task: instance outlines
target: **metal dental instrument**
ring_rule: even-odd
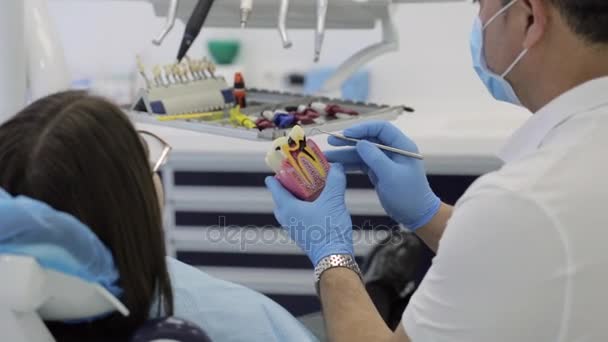
[[[315,54],[314,61],[317,62],[319,61],[324,37],[326,20],[328,5],[328,0],[317,0],[317,25],[315,35]]]
[[[404,156],[422,160],[425,158],[420,154],[407,151],[384,145],[371,142],[369,142],[380,149],[399,154]],[[346,137],[342,134],[334,133],[322,130],[318,128],[315,128],[310,131],[315,131],[335,137],[339,139],[356,143],[363,139],[358,139]]]
[[[153,40],[153,44],[157,45],[161,45],[163,41],[168,34],[173,28],[175,23],[178,6],[178,0],[172,0],[169,6],[167,18],[165,26],[157,38]]]
[[[247,22],[252,11],[253,4],[253,0],[241,0],[240,12],[241,16],[240,22],[241,26],[241,28],[245,28],[247,24]]]
[[[289,0],[281,0],[279,13],[278,24],[278,28],[283,44],[283,48],[290,48],[292,45],[292,43],[288,36],[286,24],[289,7]]]

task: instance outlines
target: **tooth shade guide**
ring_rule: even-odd
[[[241,116],[230,121],[229,108],[224,117],[210,120],[194,120],[190,122],[180,119],[170,120],[161,125],[177,127],[198,131],[212,131],[217,124],[219,134],[257,140],[270,139],[283,135],[295,124],[304,125],[306,132],[316,127],[336,130],[348,125],[350,120],[343,120],[336,115],[347,119],[348,111],[343,112],[339,109],[349,109],[361,112],[363,117],[369,114],[371,119],[378,111],[378,119],[392,119],[400,113],[380,115],[389,112],[389,107],[384,108],[374,104],[357,103],[320,97],[312,97],[261,90],[251,88],[252,99],[251,108],[243,111]],[[150,69],[146,70],[151,86],[141,92],[142,100],[133,105],[135,111],[144,111],[153,115],[173,115],[197,113],[217,110],[218,106],[233,102],[227,94],[230,85],[221,86],[215,85],[220,81],[225,84],[227,79],[221,77],[213,79],[209,77],[199,79],[207,70],[200,70],[201,65],[213,72],[214,66],[205,59],[194,59],[190,56],[180,63],[153,65]],[[290,148],[299,149],[306,148],[306,140],[300,140],[295,138]],[[333,115],[319,117],[319,113],[313,109],[315,105],[327,113],[333,109]],[[147,121],[151,118],[143,115],[136,115]],[[260,117],[263,110],[272,110],[263,114],[264,120]],[[140,60],[136,67],[141,70]],[[320,124],[324,119],[328,121],[324,124]],[[250,127],[239,127],[245,124]],[[232,129],[237,125],[239,129]],[[341,108],[331,107],[335,105]]]

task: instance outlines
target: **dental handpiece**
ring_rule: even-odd
[[[199,34],[206,20],[214,1],[215,0],[199,0],[196,5],[188,21],[187,21],[184,33],[177,56],[177,62],[179,63],[186,54]]]
[[[241,19],[240,25],[241,23],[241,28],[245,28],[247,24],[248,20],[253,8],[253,0],[241,0],[240,10],[241,12]]]
[[[283,48],[289,48],[293,45],[288,36],[286,24],[289,7],[289,0],[281,0],[279,13],[278,24],[278,28],[283,44]]]
[[[178,5],[178,0],[172,0],[169,6],[168,13],[166,21],[165,26],[161,32],[158,37],[153,40],[153,44],[157,45],[157,46],[161,45],[163,41],[173,28],[176,20]]]
[[[317,0],[317,23],[315,35],[315,52],[314,61],[317,62],[319,61],[324,37],[326,20],[328,5],[328,0]]]

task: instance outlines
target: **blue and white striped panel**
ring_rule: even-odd
[[[310,261],[287,237],[274,219],[272,198],[264,186],[265,173],[229,172],[175,171],[169,188],[168,207],[172,209],[171,242],[178,258],[220,278],[239,283],[264,293],[276,300],[296,315],[318,311],[320,307],[315,294]],[[398,228],[397,224],[386,216],[366,176],[362,175],[348,175],[349,188],[346,198],[349,209],[353,216],[355,249],[360,261],[377,242],[387,236],[389,230]],[[431,184],[443,200],[449,203],[455,201],[476,177],[472,176],[430,176]]]

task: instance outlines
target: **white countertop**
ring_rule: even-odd
[[[496,155],[509,136],[531,115],[524,110],[492,101],[483,101],[473,106],[446,100],[442,102],[421,101],[422,105],[415,107],[417,111],[412,114],[405,114],[394,122],[399,127],[415,141],[424,155],[427,169],[431,174],[478,174],[490,171],[501,165]],[[262,160],[271,143],[266,141],[251,141],[147,124],[137,124],[139,127],[154,131],[168,141],[174,148],[170,161],[180,170],[262,172],[269,171]],[[322,149],[330,148],[324,136],[314,136]]]

